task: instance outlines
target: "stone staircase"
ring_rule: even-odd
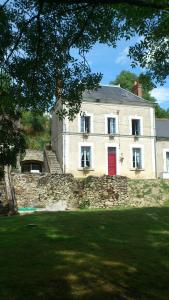
[[[49,150],[45,149],[45,154],[49,169],[49,172],[52,174],[62,174],[62,170],[58,161],[55,153],[51,150]]]

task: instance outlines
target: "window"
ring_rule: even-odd
[[[141,149],[139,148],[133,148],[133,168],[137,169],[141,169],[142,167],[142,162],[141,153]]]
[[[22,163],[22,172],[25,173],[29,172],[30,173],[41,173],[42,171],[42,164],[40,163],[29,162],[25,163]]]
[[[134,119],[130,120],[132,121],[132,135],[140,135],[140,120],[138,119]]]
[[[169,172],[169,152],[166,152],[166,171]]]
[[[90,122],[91,124],[90,120],[90,116],[82,116],[81,119],[81,132],[86,133],[90,133],[91,129],[90,131],[90,124],[91,126]]]
[[[116,132],[116,119],[115,118],[109,117],[108,119],[107,117],[107,122],[108,134],[115,134]]]
[[[85,168],[86,167],[91,167],[91,147],[87,146],[82,146],[81,149],[81,167]]]

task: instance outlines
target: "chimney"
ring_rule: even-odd
[[[142,85],[137,81],[135,81],[134,84],[133,91],[137,96],[142,97]]]

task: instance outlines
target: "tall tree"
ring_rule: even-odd
[[[85,89],[97,89],[102,74],[93,74],[91,71],[86,59],[86,54],[96,42],[108,44],[110,46],[115,47],[118,40],[122,38],[128,39],[136,34],[140,36],[140,40],[141,46],[136,45],[136,48],[131,49],[130,54],[134,59],[134,63],[138,62],[145,66],[149,66],[151,73],[160,81],[164,80],[168,74],[168,31],[169,1],[147,0],[115,0],[92,2],[89,6],[89,1],[80,2],[45,0],[5,0],[0,7],[0,66],[5,74],[12,78],[12,84],[9,97],[15,107],[14,110],[19,107],[23,109],[30,109],[36,111],[43,111],[49,109],[55,100],[61,99],[64,105],[64,109],[59,113],[64,116],[68,115],[71,120],[80,109],[82,94]],[[79,55],[74,57],[72,49],[78,50]],[[2,100],[2,92],[0,96]]]
[[[160,107],[155,98],[151,96],[151,92],[152,90],[155,86],[149,74],[144,74],[142,73],[138,75],[132,72],[123,70],[115,79],[116,80],[111,81],[110,84],[114,84],[116,85],[120,84],[121,87],[130,91],[133,92],[134,82],[137,81],[142,84],[142,88],[143,98],[153,103],[155,108],[156,117],[161,118],[169,118],[169,114],[168,110],[166,110]]]

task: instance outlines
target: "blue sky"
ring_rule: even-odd
[[[93,72],[102,72],[103,76],[101,83],[105,85],[109,84],[110,81],[115,79],[116,76],[123,70],[128,70],[138,74],[144,71],[140,67],[134,68],[130,67],[131,60],[127,57],[129,46],[137,40],[135,39],[131,41],[119,41],[116,48],[109,47],[106,45],[100,44],[96,44],[90,51],[87,56],[89,64]],[[157,99],[161,107],[165,108],[169,108],[169,75],[166,82],[163,86],[157,85],[157,87],[152,91],[152,95]]]

